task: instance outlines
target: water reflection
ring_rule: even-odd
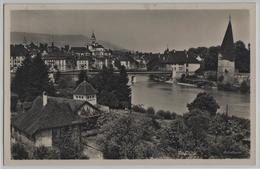
[[[182,114],[188,111],[186,105],[194,99],[199,92],[205,91],[204,89],[186,87],[164,83],[153,82],[149,80],[148,76],[144,75],[137,75],[135,84],[131,86],[132,88],[132,104],[143,104],[147,107],[152,106],[157,110],[161,109]],[[250,95],[243,94],[231,92],[227,92],[214,90],[207,90],[207,92],[213,95],[219,104],[220,106],[219,112],[224,112],[226,108],[226,104],[230,105],[229,106],[229,114],[245,118],[249,118],[250,106]]]

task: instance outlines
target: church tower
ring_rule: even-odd
[[[94,44],[96,43],[96,38],[94,32],[92,32],[91,39],[91,43]]]
[[[229,21],[226,32],[221,45],[220,50],[218,57],[218,80],[221,82],[229,81],[233,79],[234,78],[235,70],[235,51],[234,44],[232,27],[231,20],[231,16],[229,16]]]

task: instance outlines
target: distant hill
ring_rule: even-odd
[[[70,35],[64,34],[54,34],[56,35],[37,33],[17,32],[11,32],[11,42],[12,44],[16,43],[15,44],[23,43],[25,37],[28,42],[39,43],[45,43],[52,44],[50,43],[54,40],[55,45],[58,46],[63,46],[68,44],[71,46],[84,46],[89,43],[90,43],[90,38],[86,36],[78,34],[68,34]],[[126,49],[110,42],[105,41],[101,40],[97,40],[97,42],[101,44],[106,48],[108,48],[114,50],[126,50]]]

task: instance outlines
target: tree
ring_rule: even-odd
[[[59,159],[59,152],[52,149],[48,148],[44,146],[42,146],[35,148],[35,149],[33,153],[34,158],[37,159]]]
[[[118,108],[120,103],[117,97],[114,92],[102,91],[100,95],[99,102],[100,103],[103,105],[109,106],[111,108]]]
[[[162,147],[167,155],[177,158],[178,156],[178,152],[181,148],[183,150],[182,142],[183,144],[182,135],[187,132],[186,131],[185,125],[183,123],[183,119],[177,119],[171,122],[169,127],[163,128],[160,132],[160,147]]]
[[[103,104],[114,108],[129,108],[131,101],[130,97],[131,91],[130,87],[127,85],[128,81],[128,78],[127,73],[125,67],[120,67],[120,73],[118,74],[115,73],[113,68],[111,64],[109,67],[103,66],[102,70],[95,76],[91,79],[90,78],[90,83],[99,91],[98,96],[98,102],[99,104]]]
[[[194,99],[192,103],[187,104],[187,106],[190,112],[191,111],[194,109],[199,109],[203,111],[206,111],[210,113],[210,115],[215,115],[217,111],[218,108],[220,108],[218,104],[214,98],[214,97],[209,94],[205,92],[201,92],[203,93],[199,93],[195,99]]]
[[[194,138],[196,142],[195,143],[197,147],[199,143],[203,143],[205,141],[207,130],[209,127],[210,118],[208,113],[203,111],[199,109],[193,109],[189,112],[184,114],[183,119],[184,117],[184,121],[188,128],[192,131],[193,137]]]
[[[236,57],[235,60],[235,64],[236,70],[237,68],[239,72],[244,73],[250,73],[250,51],[246,48],[244,43],[241,41],[237,41],[235,44],[235,53]]]
[[[160,65],[160,60],[159,56],[156,56],[154,55],[150,57],[150,59],[147,64],[147,70],[151,71],[152,70],[158,70],[158,69]]]
[[[14,143],[16,144],[13,144],[11,148],[12,156],[13,159],[17,159],[21,160],[24,159],[28,159],[29,157],[28,153],[23,145],[19,143]]]
[[[207,53],[204,59],[203,66],[204,66],[204,70],[216,71],[218,66],[218,56],[220,49],[220,47],[219,46],[215,47],[213,46],[209,48]]]
[[[129,81],[128,76],[126,70],[124,66],[121,66],[120,71],[118,82],[118,87],[116,91],[117,96],[121,103],[122,102],[126,102],[128,104],[128,108],[130,108],[131,104],[131,97],[130,99],[131,91],[130,86],[128,84],[128,79]],[[124,107],[123,105],[122,107]]]
[[[250,83],[245,81],[243,81],[240,86],[240,91],[243,93],[249,93],[250,91]]]
[[[115,67],[118,69],[120,69],[121,65],[120,61],[117,59],[115,61]]]
[[[41,55],[38,55],[33,58],[29,57],[28,55],[24,61],[23,60],[22,66],[18,69],[14,78],[12,82],[12,90],[16,93],[18,94],[20,100],[23,101],[27,100],[29,101],[33,100],[36,96],[41,95],[43,91],[45,91],[50,95],[54,95],[55,91],[55,90],[52,83],[49,78],[47,65],[45,65],[40,56]]]
[[[76,86],[77,86],[82,82],[85,80],[88,81],[88,77],[86,71],[84,70],[80,70],[80,72],[78,76],[78,81],[77,79]]]
[[[151,118],[143,117],[135,118],[132,113],[128,115],[118,117],[113,120],[108,122],[101,127],[102,135],[98,136],[98,141],[101,146],[102,151],[105,159],[130,159],[151,158],[155,153],[142,153],[148,151],[151,147],[147,146],[147,140],[149,140],[152,134],[146,132],[151,132],[151,122],[152,124]]]
[[[59,70],[57,70],[57,71],[54,75],[55,82],[57,83],[59,81],[61,74]]]

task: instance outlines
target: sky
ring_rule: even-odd
[[[11,32],[18,32],[44,33],[51,34],[78,34],[90,36],[92,31],[94,31],[97,39],[107,41],[127,49],[148,52],[162,52],[168,46],[169,49],[183,50],[192,47],[196,47],[203,46],[207,47],[220,45],[223,39],[228,23],[229,14],[231,17],[232,25],[233,29],[234,41],[241,40],[249,44],[249,10],[19,10],[11,12]]]

